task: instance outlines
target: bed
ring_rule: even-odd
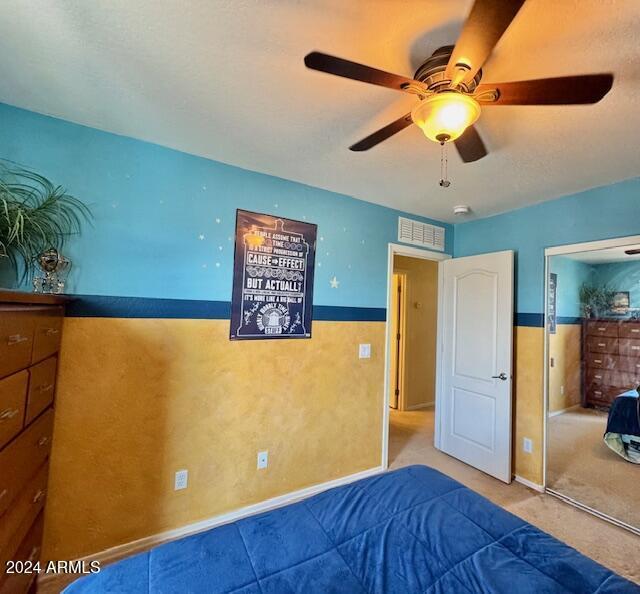
[[[462,594],[480,592],[531,594],[552,593],[640,593],[640,586],[636,586],[439,472],[424,466],[411,466],[323,492],[303,501],[178,540],[106,567],[99,573],[84,577],[67,587],[65,594],[110,593],[233,593],[237,594],[336,593]]]
[[[629,390],[615,398],[609,410],[604,440],[607,446],[626,460],[636,464],[640,464],[640,405],[639,394],[637,390]]]

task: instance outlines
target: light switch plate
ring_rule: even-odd
[[[186,489],[188,485],[188,470],[184,469],[182,470],[176,471],[175,476],[174,490],[179,490]]]
[[[523,437],[523,451],[528,454],[532,453],[533,448],[532,441],[530,438],[525,437],[524,439]]]
[[[268,464],[268,451],[262,451],[257,453],[257,469],[263,469],[267,468]]]
[[[370,358],[371,356],[371,344],[360,344],[359,347],[359,358],[361,359],[366,358]]]

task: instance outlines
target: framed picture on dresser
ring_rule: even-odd
[[[611,313],[618,315],[625,315],[629,312],[630,306],[630,293],[627,291],[619,291],[614,293],[613,300],[611,308]]]

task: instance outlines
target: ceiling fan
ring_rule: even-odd
[[[437,49],[417,70],[413,78],[408,78],[337,57],[318,52],[309,53],[304,60],[308,68],[343,77],[415,94],[419,99],[412,111],[349,147],[353,151],[366,151],[414,123],[420,127],[428,138],[441,144],[453,142],[464,162],[472,162],[487,156],[487,150],[474,124],[484,106],[589,104],[597,102],[607,94],[613,84],[613,75],[609,73],[570,76],[502,83],[480,83],[482,76],[481,68],[523,4],[525,0],[476,0],[455,46],[447,46]]]

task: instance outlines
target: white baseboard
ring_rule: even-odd
[[[548,413],[548,418],[551,418],[571,411],[576,409],[581,408],[581,404],[577,404],[557,411],[551,412]]]
[[[217,527],[240,519],[287,505],[327,490],[384,472],[383,466],[373,468],[291,492],[223,514],[167,531],[118,545],[76,560],[85,562],[98,561],[103,565],[143,551],[158,545]],[[38,583],[44,584],[59,577],[55,574],[42,574],[38,579]]]
[[[417,410],[434,408],[435,404],[436,403],[430,402],[432,403],[423,403],[410,406],[405,409],[407,411],[412,411]]]
[[[545,489],[543,485],[538,484],[517,475],[514,475],[514,480],[519,483],[524,485],[536,491],[541,493],[545,493]]]

